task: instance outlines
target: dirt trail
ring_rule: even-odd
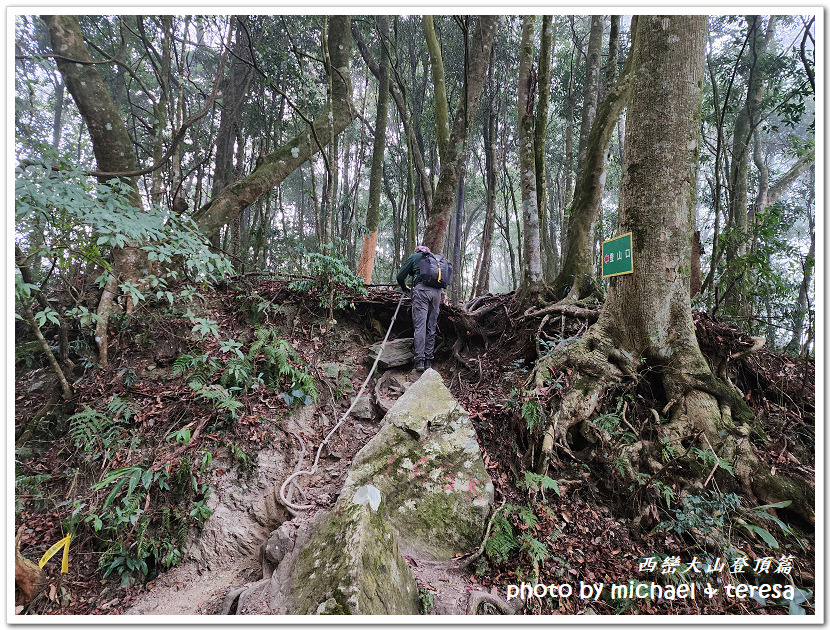
[[[331,423],[331,409],[324,410],[312,405],[299,409],[282,424],[270,447],[257,452],[256,470],[249,475],[234,465],[226,451],[220,449],[212,464],[212,490],[207,505],[213,512],[198,537],[191,535],[182,564],[159,576],[125,613],[139,615],[191,615],[220,614],[223,602],[229,591],[263,578],[263,570],[260,558],[260,546],[279,525],[292,517],[278,500],[279,488],[284,479],[294,471],[301,452],[297,437],[303,437],[307,451],[302,468],[310,466],[319,443],[321,430],[330,430],[317,425]],[[326,509],[334,503],[353,456],[377,431],[376,423],[349,418],[331,440],[331,454],[324,448],[318,471],[313,477],[304,477],[300,485],[307,493],[308,499]],[[305,520],[308,515],[302,514],[297,520]],[[324,411],[328,411],[328,418],[323,418]]]

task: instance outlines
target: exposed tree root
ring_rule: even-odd
[[[490,603],[505,615],[516,615],[521,609],[524,602],[518,599],[518,605],[512,605],[498,597],[489,593],[481,591],[471,591],[468,601],[467,612],[468,615],[475,615],[479,614],[478,610],[482,603]]]
[[[691,436],[704,436],[703,448],[709,447],[720,458],[730,462],[736,480],[750,500],[766,503],[792,500],[791,509],[811,523],[815,521],[813,484],[798,478],[773,473],[755,454],[749,438],[756,421],[754,415],[734,389],[714,376],[700,353],[681,348],[666,361],[654,356],[635,356],[619,347],[623,344],[612,339],[607,331],[595,324],[578,343],[539,359],[529,381],[537,388],[544,386],[551,374],[566,367],[571,368],[570,385],[557,409],[551,416],[542,442],[542,458],[536,467],[543,470],[555,447],[568,452],[567,436],[571,428],[589,419],[595,414],[606,391],[625,377],[638,376],[644,368],[651,370],[660,378],[668,403],[664,408],[669,422],[655,423],[654,429],[659,437],[659,443],[640,442],[625,449],[629,459],[650,468],[655,476],[664,469],[653,454],[668,444],[679,445]],[[731,480],[721,477],[727,485]]]

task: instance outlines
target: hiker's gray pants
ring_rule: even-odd
[[[430,287],[422,283],[417,283],[412,290],[412,316],[414,327],[414,338],[415,360],[427,359],[432,361],[435,342],[436,323],[438,318],[442,293],[442,289]]]

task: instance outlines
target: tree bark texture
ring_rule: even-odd
[[[330,64],[328,69],[332,76],[332,110],[323,112],[299,134],[265,157],[262,165],[246,177],[224,188],[194,214],[194,218],[201,229],[207,236],[212,236],[237,215],[267,192],[277,186],[289,175],[325,147],[332,137],[343,131],[356,116],[351,100],[351,81],[349,67],[349,58],[351,43],[350,16],[331,16],[329,21],[328,46],[330,54]]]
[[[435,113],[436,135],[438,144],[439,156],[443,162],[445,158],[446,149],[450,138],[450,129],[445,77],[442,55],[434,25],[432,15],[423,15],[423,27],[430,59],[435,102]]]
[[[442,157],[441,171],[433,200],[432,212],[428,216],[423,243],[435,252],[443,251],[459,175],[466,155],[466,143],[471,121],[475,118],[478,103],[484,83],[489,59],[489,55],[499,17],[492,15],[482,15],[479,19],[472,38],[469,55],[467,81],[467,99],[461,98],[456,112],[446,153],[446,158]]]
[[[518,78],[518,107],[520,183],[522,202],[524,264],[522,272],[522,290],[531,290],[542,282],[541,251],[537,198],[534,137],[533,93],[536,81],[533,71],[535,16],[524,15],[523,23]]]
[[[542,26],[540,43],[538,79],[538,101],[534,131],[534,154],[536,177],[537,204],[542,248],[543,274],[545,280],[553,279],[551,268],[550,259],[554,257],[552,240],[550,234],[549,202],[547,194],[546,181],[545,153],[549,111],[551,80],[551,57],[553,50],[553,41],[555,37],[555,27],[553,16],[545,15],[542,19]]]
[[[111,98],[101,77],[89,54],[76,16],[42,16],[48,28],[58,67],[91,136],[95,158],[99,171],[120,172],[135,170],[136,164],[132,142],[124,122]],[[138,284],[145,273],[146,255],[136,244],[112,249],[112,266],[97,309],[101,321],[96,323],[95,339],[99,350],[99,361],[102,366],[108,365],[107,323],[114,309],[119,282],[130,281]],[[134,178],[123,178],[131,185],[130,203],[138,208],[142,206]],[[133,305],[130,299],[127,306],[128,313],[132,311]]]
[[[386,130],[387,124],[389,93],[389,66],[388,57],[385,51],[389,33],[389,20],[387,15],[378,15],[376,19],[377,28],[381,41],[382,48],[375,129],[371,170],[370,174],[369,197],[365,223],[368,233],[364,238],[360,260],[357,271],[358,275],[363,277],[366,284],[371,284],[378,233],[380,209],[380,196],[382,184],[384,154],[387,134]]]
[[[579,187],[581,177],[584,170],[583,166],[585,161],[589,135],[597,105],[599,89],[599,78],[600,60],[604,27],[604,15],[592,15],[591,24],[585,66],[585,83],[583,89],[583,103],[577,159],[576,189]]]
[[[632,68],[636,68],[635,53],[636,47],[632,44],[625,66],[615,85],[604,94],[590,129],[581,172],[577,178],[578,183],[570,209],[570,216],[567,226],[567,247],[560,272],[551,285],[555,295],[575,300],[584,299],[597,290],[594,278],[594,229],[600,211],[605,180],[606,157],[615,127],[623,110],[629,102],[633,80]],[[635,37],[637,16],[632,18],[632,33]],[[626,233],[620,229],[619,234]]]

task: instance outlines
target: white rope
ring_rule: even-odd
[[[286,507],[295,510],[307,510],[316,507],[312,504],[299,505],[291,503],[285,496],[285,489],[294,479],[302,475],[311,475],[315,474],[318,468],[318,464],[323,446],[327,444],[330,438],[333,434],[343,423],[350,414],[363,393],[377,366],[392,329],[401,305],[406,294],[402,293],[395,312],[392,318],[391,322],[374,363],[355,398],[348,409],[341,418],[339,422],[335,425],[320,444],[318,448],[314,462],[310,470],[302,470],[296,471],[284,481],[280,488],[279,494],[282,502]]]

